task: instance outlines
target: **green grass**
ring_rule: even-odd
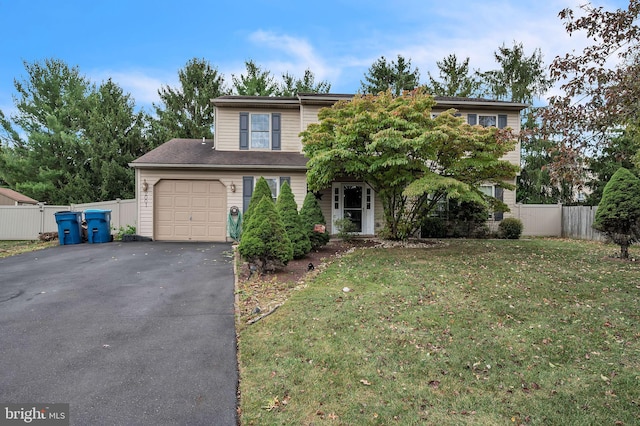
[[[58,241],[42,242],[44,241],[23,241],[0,241],[0,258],[11,256],[17,254],[28,252],[45,248],[53,246],[59,244]]]
[[[239,331],[241,419],[243,425],[312,424],[396,424],[561,425],[640,424],[640,264],[611,260],[606,257],[617,252],[617,247],[590,242],[538,240],[452,240],[446,246],[427,249],[366,249],[337,260],[271,316]],[[634,246],[631,256],[640,255]],[[345,285],[353,290],[344,294]]]

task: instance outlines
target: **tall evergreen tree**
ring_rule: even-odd
[[[71,68],[61,60],[47,58],[44,62],[24,63],[28,76],[24,81],[15,80],[14,85],[19,95],[14,99],[17,113],[11,117],[11,121],[3,118],[3,145],[0,173],[3,179],[14,189],[40,201],[56,204],[87,201],[90,196],[89,187],[85,180],[85,164],[88,142],[83,135],[88,119],[88,109],[87,96],[93,88],[85,77],[80,75],[78,68]],[[21,130],[13,129],[12,122]]]
[[[552,80],[548,78],[540,49],[536,49],[529,57],[525,55],[523,44],[514,42],[512,49],[503,45],[493,54],[499,66],[498,69],[480,73],[478,75],[483,85],[483,89],[486,95],[494,99],[532,104],[535,97],[543,95],[552,84]]]
[[[129,94],[124,93],[119,86],[109,79],[101,84],[97,91],[88,97],[89,105],[89,116],[85,132],[85,136],[89,142],[86,152],[85,166],[89,170],[87,179],[91,187],[91,192],[97,201],[112,200],[116,198],[135,198],[135,179],[133,169],[129,168],[128,163],[147,152],[150,148],[144,135],[144,129],[150,118],[143,112],[136,112],[134,103]]]
[[[315,77],[312,71],[308,69],[306,69],[302,78],[297,78],[290,74],[288,72],[282,75],[283,82],[278,95],[285,96],[294,96],[299,93],[330,93],[331,84],[325,80],[315,83]]]
[[[15,98],[17,113],[8,120],[2,115],[0,119],[3,129],[0,156],[0,176],[9,186],[31,197],[50,204],[78,203],[134,196],[134,174],[127,168],[127,163],[147,150],[146,141],[141,132],[147,122],[147,115],[136,112],[132,99],[110,80],[97,87],[81,75],[76,67],[71,68],[60,60],[48,59],[42,62],[24,63],[29,77],[22,81],[14,81],[19,96]]]
[[[365,82],[361,81],[361,91],[365,94],[376,94],[389,90],[396,96],[402,95],[403,91],[415,89],[419,84],[419,72],[418,67],[412,70],[411,61],[406,59],[399,54],[396,61],[388,62],[384,56],[375,61],[364,76]]]
[[[223,75],[205,59],[193,58],[186,63],[185,67],[178,72],[179,82],[179,87],[163,86],[158,92],[161,101],[160,105],[153,105],[158,119],[152,128],[157,144],[173,138],[213,138],[214,110],[211,99],[228,93],[225,84]]]
[[[276,208],[282,219],[288,236],[291,241],[293,249],[293,259],[300,259],[310,252],[311,248],[311,243],[308,235],[304,227],[298,211],[294,196],[288,183],[284,182],[280,188],[280,192],[276,204]]]
[[[232,75],[233,87],[236,94],[244,96],[275,96],[279,95],[280,91],[279,85],[269,71],[263,71],[253,60],[245,61],[246,70],[245,73],[238,76]]]
[[[328,243],[330,239],[330,235],[326,227],[324,232],[320,232],[316,229],[316,225],[326,225],[326,221],[319,204],[315,196],[312,192],[308,192],[304,200],[303,205],[300,211],[300,215],[303,226],[308,234],[312,249],[315,250]]]
[[[470,74],[468,57],[463,61],[459,62],[455,54],[450,54],[441,61],[436,62],[439,72],[439,80],[437,80],[428,72],[429,83],[427,85],[432,95],[437,96],[448,96],[473,97],[479,95],[480,83],[474,74]]]

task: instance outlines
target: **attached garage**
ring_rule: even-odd
[[[154,235],[156,240],[175,241],[226,241],[226,188],[219,180],[190,180],[162,179],[154,186],[155,210],[155,226]]]
[[[237,221],[240,216],[231,215],[230,211],[244,213],[245,182],[250,181],[252,185],[261,176],[270,179],[287,179],[295,195],[297,203],[301,206],[307,191],[306,182],[306,158],[298,152],[264,151],[221,151],[216,149],[212,140],[192,139],[172,139],[132,162],[130,166],[135,169],[138,210],[136,227],[139,235],[165,241],[189,241],[228,242],[233,240],[227,225],[229,221]]]

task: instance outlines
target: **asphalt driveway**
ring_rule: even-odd
[[[233,271],[230,245],[217,243],[114,242],[103,244],[84,244],[60,246],[0,260],[0,403],[70,403],[70,420],[72,425],[236,425],[236,391],[238,378],[236,356]]]

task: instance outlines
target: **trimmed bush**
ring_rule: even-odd
[[[593,228],[604,233],[616,244],[620,245],[620,257],[625,259],[629,257],[628,249],[630,245],[640,239],[640,180],[626,168],[620,168],[614,174],[604,188],[601,201],[596,212]]]
[[[312,249],[316,250],[320,247],[327,244],[330,239],[330,233],[325,229],[325,232],[315,232],[315,225],[326,225],[326,222],[318,202],[314,194],[309,191],[306,196],[302,207],[300,211],[300,215],[303,226],[308,234]]]
[[[507,239],[519,239],[522,233],[523,228],[523,224],[519,219],[515,218],[506,218],[500,222],[498,227],[499,231],[499,237]]]
[[[284,267],[293,257],[293,248],[282,221],[270,196],[264,196],[254,209],[248,229],[245,229],[238,248],[240,255],[248,262],[255,265],[261,273],[278,269]]]
[[[351,242],[354,238],[355,234],[357,231],[356,225],[348,218],[343,218],[335,221],[334,223],[338,231],[337,236],[346,242]]]
[[[246,232],[248,227],[250,226],[250,220],[253,212],[260,201],[265,197],[266,197],[273,202],[273,196],[270,188],[267,182],[264,177],[260,177],[256,183],[252,195],[249,205],[246,212],[244,214],[242,226],[242,231]]]
[[[446,225],[444,220],[438,217],[426,217],[422,220],[421,229],[421,238],[445,238],[447,235],[446,229]]]
[[[284,182],[280,189],[280,193],[276,203],[276,208],[283,222],[284,226],[293,248],[293,259],[299,259],[303,257],[311,251],[311,244],[309,236],[304,227],[300,216],[297,209],[297,205],[295,199],[288,182]]]

